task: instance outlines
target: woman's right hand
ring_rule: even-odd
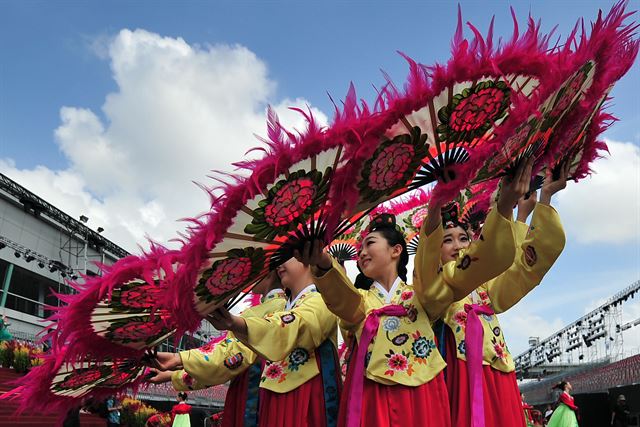
[[[170,371],[182,368],[182,361],[181,357],[179,353],[162,352],[158,352],[153,354],[154,355],[146,360],[147,365],[160,371]]]
[[[174,371],[162,371],[152,368],[149,371],[150,376],[147,380],[147,382],[156,384],[160,384],[165,383],[171,381],[172,376]]]

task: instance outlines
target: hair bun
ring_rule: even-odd
[[[387,228],[396,229],[396,220],[394,215],[387,213],[381,213],[373,218],[370,222],[368,227],[368,231],[371,232],[381,228]]]

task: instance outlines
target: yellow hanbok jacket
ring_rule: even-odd
[[[262,318],[254,317],[245,319],[249,335],[244,339],[248,346],[267,361],[263,370],[260,387],[278,393],[285,393],[295,389],[320,373],[317,360],[317,349],[327,349],[331,358],[337,361],[337,320],[334,314],[329,311],[314,285],[310,285],[298,295],[294,301],[288,303],[288,310],[273,313]]]
[[[195,390],[221,384],[231,380],[243,372],[253,364],[259,362],[258,357],[251,349],[237,339],[232,333],[228,332],[225,339],[213,345],[206,345],[201,348],[180,352],[184,369],[173,372],[172,383],[175,389],[179,391]],[[279,289],[272,291],[264,297],[259,305],[246,309],[241,315],[244,319],[254,317],[261,318],[267,315],[284,309],[287,298],[283,290]]]
[[[475,292],[461,300],[450,305],[446,311],[444,320],[455,335],[457,357],[465,361],[465,337],[466,315],[463,305],[477,303],[491,306],[496,315],[484,315],[479,317],[484,329],[483,351],[484,357],[483,363],[503,372],[511,372],[515,370],[514,362],[506,344],[497,315],[511,308],[539,284],[560,255],[565,245],[565,234],[558,214],[553,207],[538,203],[535,208],[530,227],[520,221],[514,224],[517,247],[515,260],[509,269],[497,277],[481,285]]]
[[[442,228],[440,227],[428,237],[422,232],[415,264],[417,282],[431,283],[428,287],[414,287],[399,280],[394,283],[389,296],[381,286],[374,284],[368,291],[356,289],[335,260],[331,270],[314,279],[329,309],[340,318],[341,327],[352,332],[359,342],[365,320],[370,311],[391,304],[401,304],[407,309],[408,315],[403,317],[382,316],[377,334],[369,347],[366,362],[366,377],[381,384],[416,386],[426,383],[443,370],[446,364],[436,348],[431,325],[454,300],[462,298],[481,284],[505,271],[513,263],[515,251],[513,232],[510,220],[503,217],[494,210],[487,218],[482,238],[461,253],[458,261],[447,264],[441,268],[439,264],[433,264],[423,255],[426,250],[434,250],[439,256],[442,239]]]

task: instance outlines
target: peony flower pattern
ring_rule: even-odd
[[[403,372],[410,376],[413,372],[413,365],[409,363],[409,359],[410,355],[404,352],[399,353],[395,353],[393,350],[389,350],[389,353],[384,355],[387,357],[387,366],[389,369],[385,371],[385,375],[393,376],[397,372]]]
[[[70,389],[74,390],[94,383],[98,381],[112,371],[111,367],[104,365],[100,366],[93,366],[93,367],[77,369],[68,375],[60,382],[54,386],[54,390],[61,390]]]
[[[310,358],[309,353],[306,349],[302,348],[296,348],[289,354],[288,359],[289,365],[289,370],[293,371],[297,371],[300,366],[307,362]]]
[[[282,383],[283,377],[287,378],[283,368],[280,363],[276,362],[267,362],[264,371],[263,376],[261,380],[263,383],[266,379],[277,380]]]
[[[365,162],[362,168],[361,178],[358,184],[361,199],[368,202],[374,202],[407,185],[421,166],[421,162],[428,154],[427,135],[423,135],[419,127],[413,127],[409,134],[396,135],[393,139],[382,142],[378,147],[370,159]]]
[[[160,338],[171,333],[170,328],[166,326],[162,315],[156,315],[152,321],[149,315],[125,319],[113,322],[107,329],[105,336],[108,340],[125,344],[134,342],[139,343],[151,344]]]
[[[229,295],[239,288],[243,288],[247,285],[259,275],[263,268],[265,263],[265,251],[261,248],[248,247],[232,249],[226,253],[227,257],[216,261],[208,268],[203,271],[198,280],[195,290],[197,296],[202,300],[208,303],[217,298],[223,298]]]
[[[425,337],[421,336],[419,332],[417,332],[411,336],[413,336],[414,340],[412,344],[412,350],[414,357],[418,363],[426,363],[426,359],[430,356],[432,350],[436,348],[435,342],[433,340],[429,340]]]
[[[504,361],[506,359],[507,355],[506,347],[504,342],[500,340],[499,342],[496,338],[497,337],[493,337],[491,342],[492,342],[495,355],[494,354],[493,361],[500,360]]]
[[[316,170],[307,171],[301,170],[292,173],[285,179],[279,181],[271,187],[265,199],[259,200],[257,208],[252,212],[253,218],[251,223],[246,225],[244,232],[262,240],[272,240],[276,237],[285,235],[290,231],[296,230],[299,225],[307,221],[319,208],[324,202],[328,196],[329,180],[332,174],[332,168],[330,167],[323,172]]]
[[[183,372],[181,379],[182,383],[190,389],[192,389],[195,382],[195,381],[192,376],[187,373],[188,372]]]
[[[493,127],[495,122],[505,117],[510,103],[510,89],[504,81],[495,82],[490,80],[477,83],[474,87],[466,88],[460,93],[453,96],[451,104],[443,107],[438,112],[438,118],[441,123],[437,128],[440,141],[455,142],[471,142],[475,139],[483,137],[485,133]]]
[[[457,323],[456,332],[458,332],[461,330],[465,330],[466,327],[467,315],[466,311],[463,310],[456,312],[453,317],[453,320]]]
[[[491,156],[485,167],[482,168],[475,180],[479,181],[493,177],[506,170],[512,165],[513,161],[517,154],[523,152],[533,139],[538,126],[538,118],[533,118],[518,128],[513,136],[509,137],[502,150],[499,150],[495,155]]]
[[[100,382],[100,387],[118,387],[123,385],[129,382],[134,377],[134,373],[130,372],[124,372],[118,371],[112,375],[102,382]]]
[[[557,96],[554,101],[552,108],[544,113],[541,129],[544,132],[556,125],[560,119],[570,108],[577,96],[581,92],[585,93],[588,87],[585,87],[585,83],[594,69],[595,65],[593,61],[588,61],[566,82],[558,89]]]
[[[400,321],[398,317],[390,316],[392,317],[387,317],[383,322],[383,330],[387,332],[393,332],[397,331],[400,327]]]
[[[114,290],[112,297],[111,304],[113,311],[120,312],[134,312],[147,310],[151,308],[160,300],[162,294],[166,289],[157,285],[151,285],[143,281],[136,280],[124,284],[119,288]]]

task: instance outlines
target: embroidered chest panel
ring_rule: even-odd
[[[260,379],[260,387],[279,393],[284,393],[293,390],[319,374],[315,351],[310,351],[304,348],[298,347],[293,350],[285,359],[277,362],[266,361]],[[275,322],[279,322],[281,327],[286,327],[295,320],[296,314],[292,312],[274,313],[264,317]],[[316,290],[310,290],[299,296],[291,308],[294,309],[304,304],[309,298],[320,297]]]
[[[484,363],[504,372],[510,372],[514,370],[515,366],[511,355],[506,344],[500,324],[497,315],[493,314],[492,315],[480,314],[479,318],[482,324],[484,332],[483,341],[483,347]],[[462,360],[466,360],[466,344],[465,337],[466,331],[467,313],[465,310],[465,304],[474,304],[470,295],[462,300],[455,303],[450,306],[445,315],[445,321],[455,336],[456,349],[457,357]],[[491,301],[486,290],[479,288],[477,291],[480,301],[477,303],[492,307]]]
[[[445,365],[436,347],[434,336],[428,317],[417,298],[411,286],[402,282],[392,296],[390,304],[402,305],[407,311],[407,316],[381,316],[378,332],[369,346],[365,363],[368,377],[382,383],[393,384],[401,384],[413,386],[422,384],[428,381],[441,371]],[[372,289],[366,296],[367,310],[377,309],[387,305],[383,295],[377,289]]]

